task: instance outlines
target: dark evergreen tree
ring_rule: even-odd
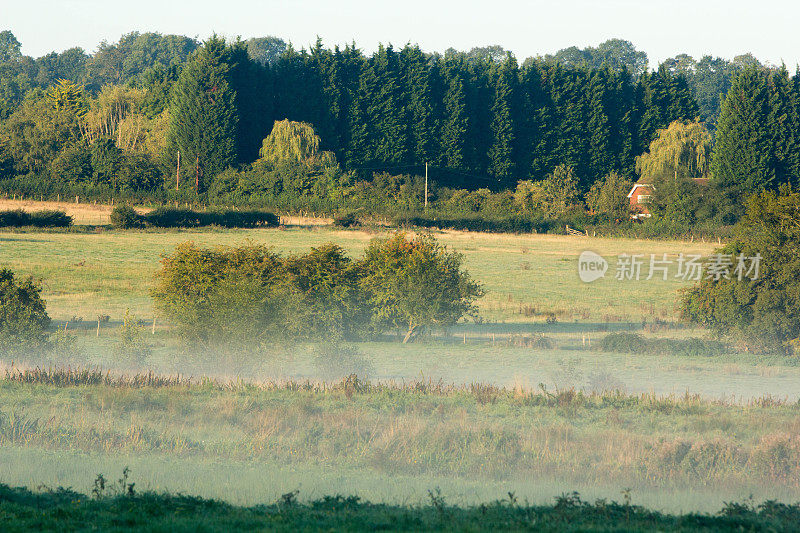
[[[494,90],[491,112],[492,117],[491,122],[492,143],[489,148],[488,156],[489,162],[488,173],[507,185],[513,177],[515,169],[513,148],[514,144],[514,131],[513,108],[517,83],[518,71],[516,60],[509,54],[503,63],[498,64],[493,74]]]
[[[770,170],[771,134],[768,130],[769,126],[769,94],[766,77],[758,68],[750,68],[736,76],[722,106],[718,124],[715,148],[712,163],[712,175],[721,188],[729,193],[735,198],[750,192],[754,192],[774,185]]]
[[[237,163],[237,146],[238,118],[235,104],[236,94],[230,83],[231,68],[227,61],[230,55],[224,40],[215,36],[204,43],[202,48],[185,67],[174,87],[170,105],[170,126],[168,134],[169,159],[174,162],[179,150],[184,168],[183,176],[188,174],[195,179],[187,180],[201,192],[217,173]],[[186,167],[194,171],[187,174]]]
[[[417,164],[422,164],[431,159],[434,154],[433,145],[433,137],[434,133],[431,85],[431,69],[428,58],[417,46],[406,45],[399,54],[399,59],[402,72],[402,81],[404,92],[404,105],[407,115],[410,162]]]
[[[364,86],[371,89],[366,96],[368,101],[367,112],[367,120],[376,126],[372,143],[373,149],[372,160],[381,165],[404,165],[410,163],[409,137],[404,118],[405,111],[402,105],[402,92],[399,82],[399,67],[397,55],[391,46],[387,47],[381,46],[369,62],[364,74]]]
[[[464,155],[468,125],[468,119],[466,113],[464,87],[460,74],[454,67],[447,71],[446,77],[449,78],[447,90],[444,96],[444,105],[445,113],[443,119],[441,131],[440,164],[453,169],[463,169],[465,159]]]

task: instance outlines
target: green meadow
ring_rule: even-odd
[[[594,237],[438,232],[437,239],[465,255],[466,268],[486,289],[477,318],[403,346],[395,336],[343,346],[277,341],[255,358],[227,352],[202,353],[177,341],[169,324],[154,314],[149,292],[161,256],[183,241],[212,246],[245,242],[264,243],[287,255],[332,241],[357,257],[370,240],[389,230],[288,227],[284,229],[163,231],[78,228],[67,231],[0,232],[0,253],[12,270],[40,278],[54,328],[65,328],[76,340],[71,352],[59,360],[2,361],[0,384],[0,483],[29,487],[71,487],[88,495],[96,473],[114,474],[129,465],[141,490],[190,494],[247,506],[272,502],[295,489],[304,503],[333,494],[355,495],[369,501],[403,505],[428,504],[428,491],[438,488],[449,503],[466,506],[494,500],[511,492],[534,503],[550,503],[554,495],[577,490],[587,498],[633,498],[634,503],[672,512],[716,511],[726,502],[747,498],[799,500],[798,389],[800,366],[781,356],[739,352],[734,345],[717,355],[664,351],[642,354],[604,352],[600,347],[604,335],[621,331],[639,333],[650,339],[711,339],[708,332],[682,324],[677,314],[678,291],[688,283],[677,278],[628,280],[615,280],[616,257],[622,253],[650,255],[711,254],[718,243],[613,239]],[[134,367],[114,358],[121,320],[127,309],[136,315],[152,352],[144,366]],[[104,381],[60,381],[58,372],[23,379],[18,372],[41,364],[98,368],[110,373]],[[588,249],[610,260],[606,277],[589,284],[578,279],[578,256]],[[153,371],[155,376],[185,376],[177,381],[152,385],[116,381],[113,376]]]

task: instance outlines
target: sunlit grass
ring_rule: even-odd
[[[484,284],[488,294],[479,303],[482,316],[489,321],[522,322],[541,321],[546,314],[554,314],[562,321],[639,321],[643,317],[675,318],[676,291],[686,283],[673,279],[666,281],[616,281],[612,270],[603,279],[589,285],[581,282],[577,275],[577,258],[583,250],[591,249],[613,261],[619,253],[668,254],[673,256],[681,252],[708,254],[715,248],[713,244],[539,235],[501,235],[458,232],[445,232],[436,235],[442,242],[465,254],[466,266],[473,276]],[[31,274],[44,280],[48,309],[53,317],[64,320],[77,316],[90,319],[101,313],[120,318],[129,307],[138,316],[151,316],[153,312],[148,292],[161,255],[169,252],[180,242],[191,241],[208,246],[240,243],[248,240],[273,246],[282,253],[298,253],[325,242],[334,241],[355,257],[361,253],[370,239],[388,231],[346,231],[329,228],[295,228],[284,229],[226,230],[218,229],[183,231],[15,232],[0,232],[0,261],[25,274]],[[519,311],[526,306],[536,309],[536,315],[527,316]]]

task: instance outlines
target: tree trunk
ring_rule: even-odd
[[[402,342],[404,344],[405,344],[413,340],[416,336],[417,326],[415,325],[410,321],[409,322],[409,328]]]
[[[417,324],[413,324],[410,320],[409,322],[409,328],[402,342],[404,344],[415,341],[424,330],[423,326]]]

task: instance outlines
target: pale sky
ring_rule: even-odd
[[[697,57],[706,54],[728,58],[750,51],[760,60],[778,64],[784,61],[792,70],[800,60],[800,2],[784,0],[743,1],[739,0],[644,0],[460,1],[409,0],[387,3],[344,0],[260,0],[176,0],[28,0],[0,0],[0,29],[10,29],[22,44],[24,54],[38,56],[78,45],[92,53],[101,40],[115,41],[131,30],[181,34],[204,39],[214,32],[231,37],[277,36],[292,42],[298,48],[312,44],[318,34],[328,46],[354,41],[368,53],[380,42],[401,46],[407,42],[418,43],[425,51],[443,51],[449,47],[466,50],[474,46],[498,44],[514,52],[519,61],[529,56],[551,53],[568,46],[593,46],[611,37],[631,40],[638,49],[647,52],[651,66],[668,57],[685,52]]]

